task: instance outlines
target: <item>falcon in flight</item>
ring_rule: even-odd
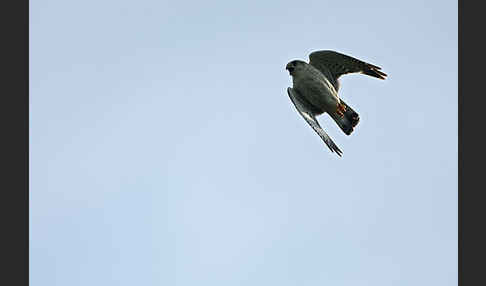
[[[293,87],[288,87],[287,91],[291,100],[298,111],[306,121],[322,139],[332,152],[336,152],[340,157],[342,152],[322,128],[315,117],[324,113],[328,113],[346,135],[350,135],[359,121],[359,115],[341,99],[338,97],[339,83],[338,79],[341,75],[351,73],[360,73],[381,79],[385,79],[387,75],[381,71],[380,67],[370,64],[349,56],[333,51],[325,51],[313,51],[309,56],[309,63],[299,60],[293,60],[286,65],[286,69],[292,77],[293,83]]]

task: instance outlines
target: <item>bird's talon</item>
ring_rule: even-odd
[[[341,117],[343,117],[345,112],[346,112],[346,106],[344,104],[340,103],[338,103],[337,109],[336,113],[337,111],[337,114]]]

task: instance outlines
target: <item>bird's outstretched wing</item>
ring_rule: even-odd
[[[313,129],[322,139],[326,144],[332,152],[336,152],[341,157],[342,152],[327,134],[321,127],[315,117],[307,106],[307,104],[298,98],[296,91],[289,87],[288,87],[287,91],[291,100],[300,114]]]
[[[349,73],[360,73],[364,74],[381,79],[385,79],[387,75],[381,71],[380,67],[367,63],[352,57],[333,51],[325,50],[323,51],[318,51],[312,52],[309,56],[309,64],[320,70],[321,72],[325,73],[326,69],[330,71],[336,81],[341,75]]]

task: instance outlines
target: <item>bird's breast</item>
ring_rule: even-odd
[[[294,80],[294,87],[304,99],[315,107],[322,112],[326,112],[330,110],[335,110],[338,100],[338,98],[330,87],[330,83],[327,83],[321,79],[314,77],[306,77]]]

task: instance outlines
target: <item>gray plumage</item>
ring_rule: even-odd
[[[342,100],[338,97],[339,83],[338,79],[341,75],[349,73],[361,73],[381,79],[385,79],[387,75],[380,71],[381,68],[359,60],[349,56],[332,51],[316,51],[309,55],[309,64],[300,60],[295,60],[288,63],[286,67],[292,77],[294,87],[286,89],[290,98],[298,111],[306,121],[322,139],[332,152],[336,152],[340,157],[343,153],[332,140],[324,131],[319,124],[315,117],[324,113],[328,113],[346,135],[350,135],[359,121],[359,115]]]

